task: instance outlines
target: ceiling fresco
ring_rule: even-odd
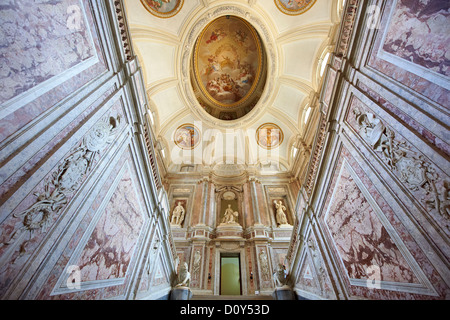
[[[239,17],[231,16],[223,16],[211,22],[200,35],[196,43],[192,64],[192,79],[193,87],[200,104],[210,114],[222,120],[234,120],[247,114],[257,102],[265,83],[266,68],[264,50],[260,39],[255,29],[247,22]]]
[[[219,0],[124,0],[134,52],[138,57],[143,73],[143,83],[156,144],[160,150],[161,162],[168,173],[184,172],[184,167],[191,165],[193,171],[212,170],[225,176],[241,174],[243,170],[254,170],[283,173],[291,170],[302,153],[293,151],[301,144],[308,129],[319,113],[316,102],[322,79],[320,68],[325,55],[330,46],[334,28],[339,24],[343,0],[245,0],[239,1]]]

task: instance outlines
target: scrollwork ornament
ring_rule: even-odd
[[[363,112],[356,107],[353,112],[359,127],[359,134],[385,162],[389,166],[391,170],[410,191],[421,191],[424,196],[420,199],[427,211],[433,210],[448,221],[450,217],[449,184],[446,180],[442,181],[435,168],[421,155],[416,152],[404,141],[397,139],[395,131],[385,126],[384,123],[373,114],[367,112]],[[437,187],[442,183],[442,188]]]
[[[78,146],[72,149],[70,153],[61,163],[45,182],[43,193],[33,193],[36,197],[36,202],[27,209],[13,214],[13,218],[23,218],[22,225],[11,235],[10,239],[0,244],[0,247],[7,246],[17,243],[24,240],[24,236],[28,231],[29,239],[22,242],[20,246],[19,254],[13,261],[13,263],[27,252],[26,247],[31,240],[35,232],[45,233],[52,223],[55,216],[59,214],[68,202],[68,196],[77,190],[85,179],[92,166],[95,161],[95,155],[97,154],[113,141],[118,125],[120,122],[120,118],[107,117],[99,121],[94,126],[86,135]],[[6,259],[1,259],[0,266],[6,263]],[[14,250],[15,246],[10,246],[10,250]],[[4,255],[9,256],[11,252]]]

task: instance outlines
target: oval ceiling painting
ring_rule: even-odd
[[[265,54],[258,33],[249,23],[242,19],[234,16],[223,16],[210,23],[202,32],[196,42],[193,58],[192,81],[194,90],[202,107],[209,113],[222,120],[234,120],[248,113],[258,101],[265,84],[266,66]]]
[[[184,124],[177,128],[174,134],[173,138],[176,145],[182,149],[187,150],[191,150],[195,148],[199,144],[201,137],[198,128],[191,124]]]
[[[276,5],[280,11],[286,14],[291,15],[298,15],[303,13],[307,11],[315,4],[316,0],[274,0]]]
[[[283,141],[284,137],[283,132],[280,127],[275,124],[271,123],[265,123],[258,128],[256,132],[256,138],[258,145],[265,149],[269,150],[280,146]]]
[[[141,0],[141,2],[146,9],[152,14],[158,17],[163,18],[168,18],[173,16],[177,14],[181,9],[183,5],[184,0]]]

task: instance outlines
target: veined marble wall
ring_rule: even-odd
[[[300,297],[315,299],[448,299],[450,295],[449,199],[449,124],[448,29],[450,6],[448,1],[353,1],[347,1],[342,27],[337,39],[337,48],[327,72],[321,99],[322,119],[319,135],[323,132],[311,160],[311,170],[305,181],[297,201],[296,212],[298,218],[288,256],[293,267],[292,284]],[[353,26],[359,24],[363,29],[356,33]]]
[[[43,3],[20,1],[0,6],[0,26],[2,32],[0,84],[1,90],[0,105],[0,298],[5,299],[153,299],[166,297],[171,287],[170,278],[174,271],[173,258],[175,252],[169,233],[163,191],[157,190],[153,176],[148,176],[149,158],[141,128],[146,125],[144,112],[146,108],[141,71],[137,63],[114,38],[121,39],[126,32],[126,24],[120,14],[123,5],[116,1],[63,1]]]

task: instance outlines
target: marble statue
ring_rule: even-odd
[[[273,275],[274,277],[275,286],[278,287],[282,287],[286,285],[287,275],[287,271],[284,265],[280,263],[279,263],[277,268]]]
[[[176,287],[188,287],[189,285],[190,280],[191,276],[189,271],[188,270],[188,265],[185,261],[184,263],[180,268],[178,275],[178,285],[177,283]]]
[[[229,224],[236,224],[238,223],[234,220],[238,218],[238,213],[237,211],[233,211],[230,204],[228,204],[228,208],[225,210],[224,217],[222,221],[222,223]]]
[[[182,205],[181,202],[178,202],[177,206],[173,210],[171,223],[172,225],[181,226],[182,223],[184,219],[185,214],[185,210]]]
[[[285,226],[289,225],[284,210],[286,210],[286,209],[285,205],[284,207],[281,201],[278,201],[274,200],[274,204],[275,204],[277,210],[276,215],[276,220],[278,225],[281,226]]]

